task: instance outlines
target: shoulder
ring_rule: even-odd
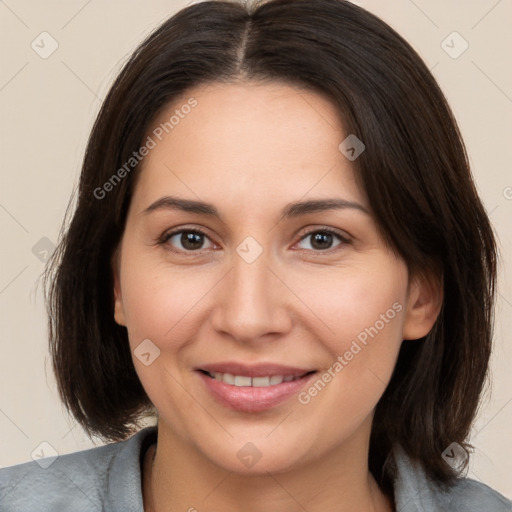
[[[140,460],[141,449],[156,436],[156,427],[146,427],[127,440],[56,457],[47,457],[5,468],[0,470],[0,511],[5,512],[46,512],[63,511],[84,512],[103,511],[107,503],[114,501],[121,510],[142,512]]]
[[[501,494],[484,483],[468,478],[461,478],[448,490],[440,493],[450,510],[454,510],[454,507],[464,505],[468,511],[481,511],[483,510],[491,512],[512,512],[512,502],[506,498]]]
[[[452,485],[444,487],[429,479],[422,466],[410,459],[400,447],[395,447],[394,455],[397,468],[397,478],[394,484],[396,507],[397,511],[404,512],[451,512],[460,510],[466,512],[512,512],[512,502],[501,494],[484,483],[468,478],[459,478]]]

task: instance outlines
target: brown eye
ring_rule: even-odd
[[[307,240],[309,237],[311,240],[310,244],[312,249],[316,252],[327,251],[333,248],[332,246],[334,238],[338,238],[341,242],[335,246],[335,248],[349,243],[348,239],[339,232],[335,230],[328,228],[324,228],[322,229],[318,229],[312,230],[308,232],[302,236],[301,240]]]
[[[196,229],[181,229],[165,234],[162,238],[159,243],[163,245],[171,245],[174,247],[178,246],[177,252],[193,252],[205,249],[204,244],[205,238],[209,239],[205,233]]]

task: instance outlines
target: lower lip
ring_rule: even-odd
[[[258,412],[266,410],[276,406],[299,392],[315,375],[315,373],[308,375],[296,380],[264,387],[234,386],[214,379],[206,375],[200,371],[197,372],[207,388],[218,401],[229,408],[239,411],[246,412]]]

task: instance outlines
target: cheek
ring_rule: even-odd
[[[362,417],[370,411],[383,393],[393,371],[402,341],[402,332],[406,306],[407,274],[405,266],[391,259],[381,258],[364,268],[352,266],[329,280],[323,280],[324,286],[308,296],[310,303],[315,305],[315,312],[329,328],[321,341],[331,356],[319,377],[329,390],[324,391],[322,382],[304,396],[304,403],[318,394],[324,394],[318,404],[325,400],[336,410],[360,411]]]
[[[329,294],[323,303],[325,317],[334,333],[324,338],[323,343],[330,356],[309,387],[299,394],[298,400],[304,407],[304,414],[317,424],[321,425],[326,441],[352,435],[371,414],[385,390],[393,372],[402,340],[401,335],[405,309],[403,289],[398,286],[400,275],[395,279],[348,279],[343,283],[339,282],[337,293]]]
[[[350,428],[355,428],[371,411],[382,395],[391,377],[402,341],[402,333],[406,303],[407,271],[403,265],[388,259],[382,259],[365,269],[353,267],[332,280],[310,300],[318,307],[317,311],[330,329],[322,341],[330,354],[330,359],[312,384],[300,397],[300,403],[311,406],[320,419],[328,411],[329,416]]]
[[[332,354],[338,354],[350,349],[352,341],[358,339],[363,343],[369,339],[400,339],[403,312],[405,308],[407,281],[407,273],[402,265],[386,257],[374,259],[371,265],[351,265],[338,270],[328,269],[324,275],[317,272],[303,273],[300,280],[296,278],[296,283],[301,283],[294,290],[311,309],[311,316],[318,332],[318,326],[323,326],[321,331],[326,333],[323,339]]]
[[[123,305],[130,342],[132,349],[143,340],[149,338],[162,348],[178,348],[179,340],[186,338],[186,332],[190,332],[190,322],[194,316],[194,308],[198,308],[201,300],[214,286],[217,279],[207,272],[198,272],[192,267],[173,267],[149,258],[145,255],[138,256],[136,252],[128,249],[121,273]]]

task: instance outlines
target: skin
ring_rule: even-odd
[[[418,339],[431,331],[442,302],[440,287],[428,280],[410,276],[405,262],[387,246],[378,230],[365,193],[355,182],[353,165],[337,148],[347,135],[333,105],[323,96],[284,84],[243,82],[235,84],[214,83],[190,90],[154,119],[153,128],[164,122],[192,96],[199,102],[145,158],[129,209],[124,235],[113,259],[116,322],[127,327],[132,353],[144,339],[150,339],[161,353],[148,367],[134,356],[135,369],[151,401],[158,410],[158,449],[152,466],[150,451],[144,466],[144,510],[171,511],[262,511],[393,511],[391,499],[380,490],[368,468],[369,437],[375,407],[391,377],[402,339]],[[229,410],[210,395],[194,369],[201,364],[230,360],[252,363],[265,361],[318,370],[320,376],[349,349],[356,336],[377,321],[396,302],[403,307],[333,379],[304,406],[294,397],[267,411],[252,413]],[[341,198],[361,204],[369,213],[353,208],[325,211],[279,221],[281,211],[290,201]],[[223,219],[168,209],[143,213],[147,207],[166,194],[214,204]],[[178,235],[159,245],[157,240],[172,228],[197,228],[207,233],[190,249]],[[250,235],[264,250],[250,265],[235,250]],[[304,232],[328,227],[340,230],[348,242],[334,237],[320,246]],[[248,469],[236,454],[249,441],[263,454],[260,460]]]

